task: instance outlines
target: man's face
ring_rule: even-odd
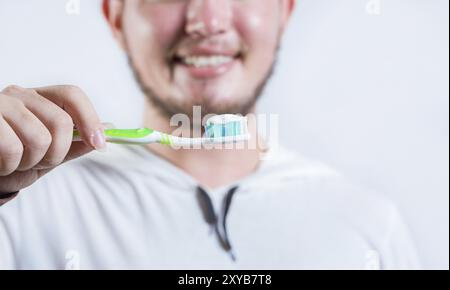
[[[268,78],[275,62],[281,35],[295,0],[123,0],[110,0],[108,18],[128,55],[132,66],[142,87],[148,96],[165,114],[190,113],[195,105],[202,106],[203,111],[209,113],[240,113],[245,114],[252,109],[256,100]]]

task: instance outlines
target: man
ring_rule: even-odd
[[[249,269],[319,269],[412,268],[417,266],[414,251],[399,215],[390,202],[347,183],[344,178],[326,166],[284,150],[268,151],[270,157],[261,162],[261,150],[248,148],[236,150],[178,149],[156,145],[141,147],[109,145],[106,153],[79,158],[94,149],[105,151],[104,128],[85,94],[78,87],[64,86],[29,89],[12,86],[5,89],[0,96],[0,187],[4,203],[19,194],[0,209],[0,269],[61,269],[70,268],[93,269]],[[144,126],[170,133],[169,119],[175,114],[184,113],[194,122],[192,107],[200,105],[204,114],[254,113],[256,102],[272,72],[281,39],[295,4],[295,0],[126,0],[104,0],[103,9],[114,36],[127,54],[138,81],[147,97]],[[84,143],[72,143],[73,124],[80,130]],[[256,129],[251,126],[252,137],[257,138]]]

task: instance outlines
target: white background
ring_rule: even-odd
[[[281,114],[281,137],[284,143],[305,154],[324,161],[345,173],[356,182],[384,193],[396,202],[406,219],[417,245],[424,267],[445,269],[449,267],[449,78],[448,0],[301,0],[285,40],[278,70],[261,105],[261,111]],[[69,83],[79,85],[91,96],[103,119],[121,126],[139,126],[141,95],[133,81],[124,57],[114,43],[100,14],[99,0],[81,0],[81,15],[67,15],[65,7],[68,0],[0,0],[0,88],[10,84],[29,86]],[[366,7],[370,1],[378,5]]]

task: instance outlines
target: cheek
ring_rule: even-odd
[[[243,42],[249,48],[249,57],[255,56],[266,57],[273,58],[273,53],[278,44],[279,36],[279,24],[280,20],[279,13],[279,4],[275,1],[267,1],[266,5],[261,5],[260,0],[250,0],[244,5],[237,5],[234,9],[234,24]]]
[[[147,58],[147,61],[153,61],[162,59],[161,57],[155,58],[148,57],[148,53],[154,56],[159,56],[167,54],[168,50],[176,41],[179,34],[183,31],[184,23],[185,5],[150,4],[142,4],[138,9],[134,9],[135,13],[127,15],[128,23],[128,31],[127,36],[130,42],[137,46],[141,52],[145,52],[142,56]]]

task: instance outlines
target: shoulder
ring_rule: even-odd
[[[408,228],[401,215],[395,203],[383,192],[364,186],[340,173],[335,169],[324,163],[287,150],[280,150],[279,157],[270,162],[266,169],[267,177],[259,179],[265,182],[264,187],[283,188],[282,192],[277,190],[278,198],[286,198],[287,202],[294,205],[295,210],[313,220],[320,220],[326,224],[333,224],[343,231],[351,232],[367,243],[382,256],[383,268],[396,269],[419,268],[420,264],[413,241],[410,236]]]
[[[269,156],[264,169],[257,181],[263,187],[276,189],[292,202],[297,203],[300,210],[306,208],[321,214],[323,218],[330,218],[337,219],[361,231],[372,231],[368,235],[381,237],[387,235],[400,216],[396,207],[392,200],[388,198],[386,194],[358,183],[350,179],[331,166],[323,162],[286,149],[281,148],[278,152]]]

